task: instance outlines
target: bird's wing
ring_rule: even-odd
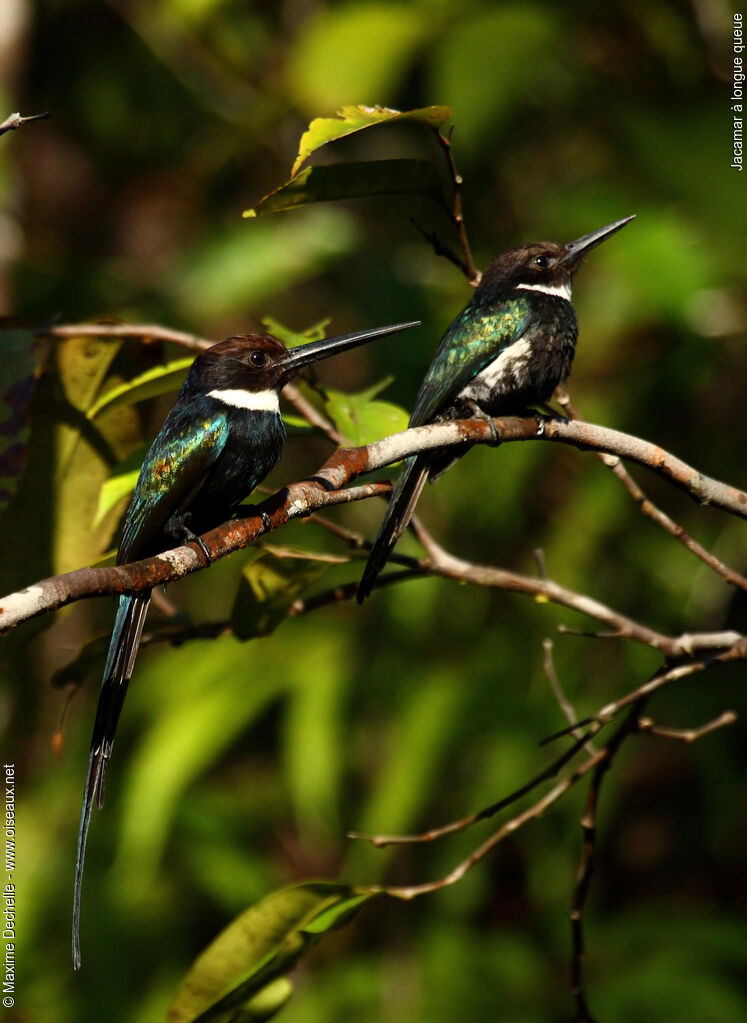
[[[416,399],[410,422],[413,427],[430,422],[441,409],[447,408],[472,378],[496,358],[504,348],[518,340],[529,326],[531,307],[529,299],[512,297],[510,300],[486,303],[471,301],[448,328],[430,365]]]
[[[118,563],[135,560],[142,554],[149,551],[171,517],[185,510],[206,479],[207,472],[221,454],[228,436],[228,423],[224,412],[196,415],[194,406],[183,410],[173,409],[145,458],[127,514],[118,556]]]

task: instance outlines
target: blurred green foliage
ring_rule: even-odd
[[[634,211],[636,223],[589,259],[575,286],[581,336],[570,391],[586,417],[652,439],[709,473],[745,486],[743,285],[745,210],[738,174],[729,170],[728,24],[669,0],[608,5],[419,0],[402,3],[176,0],[165,3],[78,1],[29,6],[26,29],[5,26],[4,107],[54,116],[0,140],[0,288],[6,312],[32,324],[100,317],[166,324],[219,339],[270,316],[298,331],[329,316],[334,331],[417,316],[425,327],[360,350],[322,370],[332,394],[358,395],[390,373],[396,378],[380,401],[409,408],[437,340],[470,293],[465,281],[412,230],[410,216],[454,244],[446,216],[425,196],[351,200],[247,221],[240,214],[287,180],[307,122],[353,102],[413,109],[436,103],[452,107],[467,222],[479,266],[504,247],[535,237],[567,239]],[[65,698],[48,680],[111,627],[113,604],[92,600],[26,625],[1,643],[3,750],[22,778],[18,818],[18,1018],[48,1023],[161,1020],[190,962],[231,918],[281,885],[316,876],[358,884],[427,880],[445,873],[489,832],[490,824],[433,845],[385,852],[345,841],[344,830],[408,831],[463,815],[501,796],[548,762],[537,741],[564,724],[541,671],[541,640],[560,624],[588,628],[575,614],[512,596],[425,579],[380,592],[362,609],[337,605],[281,624],[273,634],[241,644],[234,636],[143,646],[121,726],[105,806],[92,827],[83,904],[83,971],[70,968],[69,927],[75,833],[101,660],[78,663],[80,691],[66,714],[63,758],[56,762],[51,744]],[[600,862],[587,913],[590,999],[604,1021],[732,1021],[747,1016],[744,864],[744,731],[740,725],[686,747],[642,737],[629,746],[606,784],[601,815]],[[454,888],[410,905],[378,901],[303,960],[282,1018],[291,1023],[499,1020],[528,1023],[569,1018],[567,910],[580,847],[580,790],[502,848]],[[537,444],[472,452],[421,501],[422,515],[443,543],[465,557],[531,571],[540,546],[550,575],[665,630],[745,627],[746,601],[647,521],[594,457]],[[185,354],[173,347],[72,339],[43,353],[52,369],[34,384],[25,469],[3,518],[2,593],[100,557],[116,539],[115,506],[94,526],[102,482],[157,430],[170,398],[106,410],[85,430],[86,413],[100,394]],[[555,642],[558,671],[580,716],[640,682],[658,663],[650,650],[564,635]],[[244,551],[169,589],[168,598],[196,623],[227,621],[254,554]],[[741,671],[724,669],[663,692],[651,710],[662,724],[695,725],[739,702]],[[441,160],[428,130],[405,122],[349,136],[313,157],[319,164],[365,159]],[[706,545],[744,572],[747,561],[742,526],[637,472],[652,496]],[[307,436],[291,440],[271,484],[298,479],[317,468],[330,445]],[[311,524],[295,523],[276,537],[285,546],[348,553]],[[382,509],[370,501],[333,514],[356,531],[372,536]],[[319,587],[357,578],[355,561],[330,565]]]

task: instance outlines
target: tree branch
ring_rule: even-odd
[[[597,814],[601,787],[605,777],[612,765],[615,756],[626,739],[637,732],[640,713],[646,704],[646,698],[641,698],[630,712],[622,724],[613,735],[605,747],[606,757],[597,763],[593,771],[584,812],[580,821],[583,837],[582,853],[575,881],[570,917],[572,937],[571,972],[571,992],[576,1005],[576,1023],[595,1023],[587,1002],[584,979],[585,944],[583,925],[583,913],[597,861]]]
[[[212,346],[215,342],[197,335],[153,324],[127,324],[98,322],[94,323],[55,325],[36,328],[34,332],[37,336],[62,338],[81,337],[91,337],[117,339],[131,339],[138,338],[147,342],[156,340],[179,345],[190,351],[200,352]],[[295,384],[289,383],[283,389],[283,396],[310,424],[325,433],[334,444],[339,445],[344,444],[344,439],[331,422],[324,417],[303,395]]]
[[[696,649],[728,647],[741,640],[741,635],[736,632],[692,634],[686,633],[678,637],[666,635],[612,609],[591,597],[568,589],[548,578],[539,578],[491,566],[479,565],[457,558],[442,548],[430,537],[427,541],[428,565],[433,574],[476,585],[523,593],[550,601],[589,616],[609,626],[615,637],[637,641],[660,651],[670,660],[693,655]],[[558,734],[573,734],[573,729],[584,725],[583,721]]]
[[[407,886],[386,886],[381,889],[389,894],[405,899],[409,899],[450,886],[463,878],[469,870],[483,859],[504,839],[513,834],[528,822],[543,815],[546,810],[557,801],[590,771],[609,757],[609,747],[604,747],[596,754],[583,761],[574,771],[559,782],[548,792],[531,806],[505,823],[493,834],[447,875],[436,881]]]
[[[15,130],[24,125],[29,123],[50,117],[50,113],[47,111],[39,114],[24,116],[17,112],[10,115],[0,124],[0,136],[12,130]]]
[[[597,455],[623,485],[638,506],[641,512],[673,537],[726,581],[747,591],[747,578],[724,563],[695,540],[680,524],[675,522],[651,501],[620,461],[619,457],[601,452]],[[572,402],[565,386],[557,387],[554,398],[570,418],[577,421],[581,419],[581,415]]]
[[[87,323],[41,326],[34,329],[35,336],[58,338],[93,337],[107,339],[133,339],[138,338],[144,341],[162,341],[172,343],[198,353],[212,346],[215,342],[197,335],[153,324],[128,324],[108,322]]]
[[[679,729],[657,726],[651,718],[645,717],[639,718],[638,725],[639,731],[648,733],[659,737],[682,742],[686,744],[690,744],[711,733],[721,728],[735,724],[738,718],[736,712],[728,709],[714,719],[698,728],[684,729]]]
[[[491,817],[523,797],[543,782],[557,776],[564,766],[570,762],[582,748],[587,746],[588,736],[582,734],[572,746],[526,783],[491,805],[458,820],[441,826],[431,828],[421,833],[400,835],[392,834],[365,835],[354,831],[347,832],[347,837],[368,842],[377,847],[381,848],[391,845],[401,845],[431,842],[447,835],[464,831],[476,823]]]
[[[386,494],[389,485],[372,483],[346,490],[341,489],[354,480],[419,452],[494,441],[490,423],[480,420],[463,420],[412,428],[362,447],[336,450],[313,477],[286,487],[261,505],[270,519],[270,530],[324,507]],[[653,444],[620,432],[591,424],[531,416],[498,418],[492,422],[502,442],[542,439],[590,450],[607,450],[646,465],[700,501],[706,501],[742,517],[747,517],[747,493],[707,477]],[[143,592],[204,568],[204,560],[191,544],[130,565],[101,568],[86,568],[47,579],[0,600],[0,633],[8,630],[28,619],[86,597]],[[443,552],[437,568],[440,575],[458,575],[484,585],[498,585],[542,593],[624,631],[636,624],[614,613],[589,598],[579,598],[555,584],[462,562]],[[259,514],[228,522],[203,536],[213,561],[244,547],[266,531]],[[670,639],[649,629],[644,639],[637,627],[641,640],[672,656]]]
[[[648,697],[660,688],[686,677],[714,667],[724,666],[737,661],[747,659],[747,637],[734,632],[734,641],[725,648],[713,654],[673,666],[667,663],[638,688],[615,701],[610,702],[592,715],[575,722],[568,728],[557,732],[543,740],[541,745],[545,745],[574,732],[575,729],[589,727],[593,734],[610,721],[625,708],[643,697]],[[728,634],[721,634],[725,639]]]
[[[577,716],[562,687],[556,671],[553,656],[553,641],[547,637],[542,643],[543,653],[543,670],[550,683],[555,698],[562,712],[571,724],[576,720]],[[596,749],[593,743],[584,736],[585,747],[590,754],[596,754]],[[583,734],[581,729],[575,728],[570,733],[575,739],[580,740]]]

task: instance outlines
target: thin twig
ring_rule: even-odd
[[[432,247],[436,255],[440,257],[445,257],[463,273],[465,277],[470,278],[470,271],[466,263],[447,245],[433,232],[429,232],[418,223],[414,218],[410,218],[410,221],[416,229]]]
[[[391,845],[400,845],[432,842],[447,835],[462,832],[478,822],[489,818],[525,796],[543,782],[555,777],[565,765],[571,761],[588,742],[588,735],[582,735],[573,745],[547,767],[529,781],[498,801],[483,809],[458,820],[417,834],[401,835],[368,835],[352,831],[347,833],[348,838],[366,841],[379,848]]]
[[[585,809],[580,822],[583,836],[582,853],[575,881],[570,914],[572,941],[571,968],[571,992],[575,1002],[577,1023],[596,1023],[589,1007],[585,991],[584,974],[585,946],[583,914],[588,894],[597,863],[597,813],[602,783],[624,741],[638,730],[639,715],[646,701],[643,697],[631,711],[622,724],[609,740],[605,748],[607,756],[596,764],[592,773]]]
[[[561,684],[555,668],[553,656],[553,641],[547,637],[542,643],[543,653],[543,670],[550,683],[554,695],[561,710],[571,724],[576,720],[577,716],[573,707],[566,695]],[[590,754],[596,753],[596,748],[589,738],[585,743],[585,747]],[[570,734],[578,740],[583,736],[581,729],[573,729]]]
[[[61,338],[82,337],[94,337],[106,339],[131,339],[138,338],[148,341],[161,341],[173,343],[193,351],[199,352],[212,346],[215,342],[193,334],[172,329],[155,324],[126,324],[103,322],[42,326],[34,329],[36,336]]]
[[[344,445],[345,439],[330,421],[317,410],[304,396],[295,384],[290,383],[285,385],[282,393],[284,398],[313,426],[323,431],[330,440],[336,445]]]
[[[373,545],[363,535],[352,530],[334,521],[319,513],[313,513],[303,520],[305,523],[317,525],[338,538],[347,546],[354,550],[364,550],[369,549]]]
[[[615,630],[605,631],[599,631],[583,630],[567,626],[563,624],[558,624],[557,629],[558,633],[582,638],[601,639],[619,639],[624,638],[619,631]]]
[[[689,744],[694,742],[706,735],[721,728],[735,724],[738,719],[737,713],[732,710],[727,710],[711,721],[698,728],[681,729],[659,726],[650,718],[644,717],[639,718],[638,725],[639,730],[662,738],[679,741]]]
[[[162,341],[179,345],[191,351],[200,352],[212,346],[215,342],[200,336],[154,324],[125,324],[103,322],[44,326],[36,328],[34,332],[38,336],[63,338],[78,337],[92,337],[118,339],[128,339],[139,338],[146,341]],[[344,444],[344,439],[331,422],[324,417],[303,395],[295,384],[286,384],[282,396],[313,426],[321,430],[337,445]]]
[[[180,614],[180,610],[166,595],[162,590],[154,589],[151,595],[151,599],[154,607],[158,609],[162,614],[168,618],[173,618]]]
[[[572,733],[574,728],[591,727],[597,724],[602,726],[610,721],[622,710],[642,697],[651,695],[656,691],[669,684],[713,667],[724,666],[737,661],[747,659],[747,637],[741,635],[729,648],[708,656],[672,667],[666,664],[638,688],[615,701],[610,702],[589,717],[574,722],[572,726],[552,734],[542,741],[541,745],[545,745]]]
[[[479,283],[482,275],[474,264],[463,215],[461,192],[463,180],[456,167],[452,149],[451,140],[453,130],[452,126],[447,137],[439,129],[435,129],[436,138],[445,156],[450,173],[453,189],[452,208],[448,212],[457,231],[464,260],[457,263],[464,273],[469,283],[475,288]]]
[[[141,638],[140,647],[167,642],[177,647],[188,641],[199,639],[214,639],[233,632],[231,621],[225,620],[214,622],[171,624],[144,631]]]
[[[24,116],[17,112],[10,115],[0,124],[0,135],[4,134],[10,131],[15,130],[26,124],[43,119],[50,118],[50,113],[47,111],[39,114]]]
[[[507,822],[458,865],[447,875],[436,881],[417,885],[403,886],[383,886],[379,889],[391,895],[405,899],[412,899],[424,894],[445,888],[461,880],[471,868],[483,860],[504,839],[513,834],[530,821],[539,818],[552,805],[609,755],[608,748],[604,747],[595,755],[582,762],[572,773],[558,783],[547,793],[531,806]]]
[[[682,637],[668,636],[615,610],[587,595],[574,592],[549,579],[543,579],[491,566],[479,565],[456,557],[443,549],[432,537],[428,537],[425,544],[428,555],[428,566],[434,574],[481,586],[523,593],[561,605],[591,617],[611,627],[618,637],[642,643],[660,651],[670,659],[691,655],[696,649],[716,645],[721,647],[730,646],[740,639],[740,634],[735,632],[712,634],[687,634]]]
[[[673,520],[652,502],[621,462],[618,456],[599,452],[598,457],[619,480],[639,507],[640,511],[677,540],[727,582],[747,591],[747,578],[720,560],[699,543],[678,523]],[[566,388],[562,386],[556,390],[555,398],[571,420],[581,420],[581,415],[572,402]]]
[[[298,599],[290,606],[289,615],[293,617],[299,617],[325,606],[353,600],[356,595],[358,584],[357,580],[353,582],[337,586],[304,599]],[[421,578],[428,573],[424,568],[415,562],[411,567],[394,572],[385,573],[377,577],[375,588],[384,588],[393,584],[417,578]]]

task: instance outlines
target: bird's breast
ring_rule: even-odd
[[[472,401],[491,414],[514,411],[529,404],[548,400],[556,386],[567,377],[571,367],[577,335],[576,319],[570,302],[560,297],[543,295],[540,309],[536,310],[525,330],[513,341],[502,346],[495,358],[482,368],[459,394],[459,399]]]

